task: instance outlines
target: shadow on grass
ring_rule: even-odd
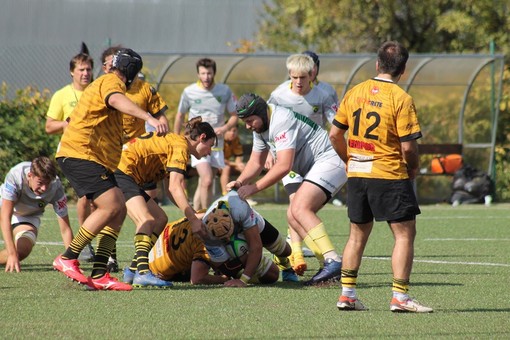
[[[488,312],[501,313],[506,313],[510,312],[510,308],[472,308],[470,309],[453,309],[441,310],[442,312],[451,313],[470,313],[477,312],[484,313]]]

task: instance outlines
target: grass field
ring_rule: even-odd
[[[45,215],[37,245],[30,257],[22,263],[22,272],[18,274],[0,272],[0,339],[7,339],[185,339],[290,339],[335,338],[500,339],[510,339],[510,296],[508,289],[510,278],[510,204],[488,206],[472,205],[453,208],[447,205],[422,206],[422,213],[418,218],[418,233],[415,246],[415,257],[410,294],[435,309],[433,314],[394,314],[389,311],[392,276],[390,258],[393,242],[390,231],[385,224],[377,224],[368,243],[358,280],[359,297],[370,310],[365,312],[339,312],[335,306],[340,290],[338,284],[319,287],[305,287],[297,283],[281,283],[263,287],[225,288],[218,286],[193,286],[179,282],[169,290],[150,289],[127,292],[86,291],[83,287],[66,279],[62,274],[52,270],[52,259],[64,250],[51,206]],[[347,209],[328,205],[320,213],[337,248],[341,252],[348,233]],[[118,242],[120,265],[125,266],[133,253],[132,237],[135,229],[128,218]],[[255,208],[281,230],[285,232],[285,205],[263,204]],[[318,268],[315,258],[308,258],[309,269],[302,280],[310,278]],[[181,216],[175,207],[165,207],[171,220]],[[71,206],[72,223],[76,227],[75,210]],[[89,273],[90,265],[86,263],[83,267]]]

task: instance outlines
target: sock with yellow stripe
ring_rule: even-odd
[[[82,226],[80,227],[77,235],[73,239],[70,245],[62,255],[62,259],[77,259],[80,253],[97,235],[86,229]]]
[[[95,279],[101,277],[105,275],[107,271],[107,263],[112,251],[115,246],[118,236],[119,232],[115,230],[108,226],[105,226],[98,235],[98,241],[94,259],[94,263],[91,276]]]
[[[356,296],[356,288],[358,272],[357,270],[343,269],[341,271],[341,277],[342,295],[351,298],[355,298]]]
[[[392,285],[392,287],[393,297],[398,299],[400,301],[405,301],[408,297],[408,292],[410,283],[409,280],[393,278]]]
[[[137,233],[134,238],[136,256],[137,268],[139,274],[146,274],[149,270],[149,261],[148,256],[149,252],[152,247],[152,243],[151,238],[149,235],[141,233]]]

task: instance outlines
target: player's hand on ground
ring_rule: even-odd
[[[227,281],[224,284],[224,286],[231,287],[245,287],[248,285],[241,280],[239,279],[232,279]]]
[[[21,271],[20,267],[20,263],[18,257],[15,255],[9,255],[7,259],[7,260],[5,268],[5,272],[12,272],[14,271],[19,273]]]

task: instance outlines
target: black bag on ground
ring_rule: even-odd
[[[493,191],[493,181],[486,173],[473,167],[466,163],[461,169],[455,172],[452,185],[452,194],[450,199],[450,203],[458,202],[459,203],[483,203],[486,195],[492,195]]]

